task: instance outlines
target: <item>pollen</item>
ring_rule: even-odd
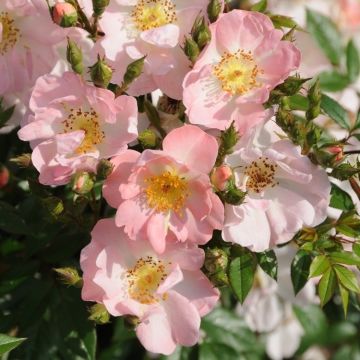
[[[265,190],[269,188],[275,187],[278,183],[275,179],[277,165],[270,160],[266,157],[261,157],[254,161],[249,165],[245,168],[246,190],[251,191],[256,193],[260,193]]]
[[[134,7],[131,15],[137,29],[141,31],[144,31],[156,28],[165,25],[173,23],[177,20],[176,12],[176,8],[174,4],[171,0],[139,0]]]
[[[154,209],[159,212],[163,212],[174,211],[180,215],[186,200],[189,195],[188,185],[186,180],[168,171],[167,171],[159,175],[154,176],[144,179],[147,186],[145,190],[146,199],[149,207]]]
[[[83,130],[85,132],[85,136],[81,144],[76,150],[76,154],[82,154],[97,150],[96,149],[96,146],[102,143],[105,137],[105,133],[101,130],[99,118],[97,112],[92,109],[88,111],[84,111],[80,108],[70,108],[68,117],[62,121],[64,128],[64,133],[67,133],[79,130]]]
[[[150,305],[159,302],[160,299],[166,300],[166,293],[161,296],[157,295],[156,291],[161,283],[164,281],[168,274],[167,271],[167,266],[171,263],[166,263],[151,256],[138,259],[134,267],[127,271],[126,276],[128,283],[128,293],[130,298],[143,304]]]
[[[0,12],[0,25],[2,29],[2,31],[0,34],[0,54],[3,55],[13,48],[18,41],[20,37],[20,33],[19,29],[15,26],[14,21],[9,15],[7,12]]]
[[[264,72],[258,66],[254,60],[251,51],[238,50],[236,53],[225,53],[222,57],[219,63],[216,64],[213,69],[213,73],[217,78],[220,81],[223,91],[233,95],[243,95],[253,89],[261,86],[261,84],[258,80],[258,76]]]

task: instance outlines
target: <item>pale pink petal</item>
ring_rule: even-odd
[[[180,283],[175,286],[174,290],[179,293],[183,296],[187,298],[191,303],[195,305],[201,317],[207,315],[215,306],[219,298],[220,294],[219,290],[214,287],[213,285],[203,273],[199,271],[183,271],[184,280]]]
[[[216,139],[195,126],[190,125],[186,125],[180,128],[175,129],[166,136],[163,142],[163,150],[177,160],[186,164],[190,168],[203,173],[209,173],[214,165],[217,156],[218,146]]]
[[[143,346],[149,351],[155,353],[160,353],[165,355],[169,355],[174,352],[176,347],[176,343],[173,338],[172,333],[167,315],[162,308],[154,308],[141,319],[141,323],[137,326],[136,330],[136,334]]]
[[[126,183],[131,169],[141,154],[137,152],[132,150],[128,150],[112,159],[111,161],[114,165],[113,171],[111,175],[107,177],[102,190],[103,191],[103,195],[106,200],[111,206],[115,208],[119,206],[122,201],[122,198],[119,189],[120,184]]]
[[[171,328],[173,337],[176,343],[187,346],[193,346],[199,341],[200,320],[200,316],[195,306],[186,298],[173,290],[172,290],[167,293],[167,298],[163,303]]]
[[[168,228],[166,216],[161,213],[153,213],[148,219],[146,231],[147,237],[154,249],[157,253],[161,254],[165,251],[166,243],[166,237]]]
[[[166,25],[141,32],[140,37],[146,42],[153,45],[163,48],[173,48],[178,44],[179,40],[179,27],[173,24],[168,24]]]

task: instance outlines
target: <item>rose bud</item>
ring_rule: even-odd
[[[9,179],[9,172],[7,168],[5,166],[1,165],[0,166],[0,189],[5,187],[8,183]]]
[[[76,10],[73,5],[72,5],[68,3],[56,3],[52,9],[52,17],[54,22],[58,25],[65,28],[75,26],[78,20],[78,15]]]
[[[215,188],[220,191],[224,191],[227,188],[228,182],[233,176],[233,173],[230,167],[226,165],[221,165],[221,166],[214,168],[211,174],[211,181]]]

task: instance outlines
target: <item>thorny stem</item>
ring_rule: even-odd
[[[356,180],[353,177],[349,179],[350,184],[354,192],[355,192],[359,199],[360,199],[360,187]]]
[[[344,155],[356,154],[360,154],[360,150],[351,150],[347,151],[344,151]]]

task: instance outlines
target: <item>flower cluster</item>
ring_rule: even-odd
[[[51,186],[73,184],[73,191],[85,195],[92,187],[86,181],[101,183],[108,215],[114,207],[115,217],[98,220],[91,233],[91,242],[82,250],[80,261],[83,277],[82,299],[103,305],[111,315],[134,319],[136,334],[145,348],[153,353],[172,354],[178,344],[191,347],[200,340],[200,320],[215,307],[220,295],[205,259],[205,247],[211,247],[214,231],[223,244],[262,252],[288,242],[302,229],[319,225],[326,219],[330,196],[330,183],[326,171],[310,160],[300,143],[284,132],[285,126],[277,126],[272,117],[280,105],[272,95],[288,78],[297,79],[294,73],[300,66],[300,51],[264,13],[241,10],[229,11],[222,1],[194,0],[148,0],[76,1],[57,2],[49,11],[39,0],[6,1],[0,5],[0,94],[8,106],[25,104],[18,137],[31,143],[31,163],[39,172],[39,184]],[[55,52],[64,53],[66,48],[68,63],[56,59]],[[36,27],[36,19],[41,16],[42,30]]]

